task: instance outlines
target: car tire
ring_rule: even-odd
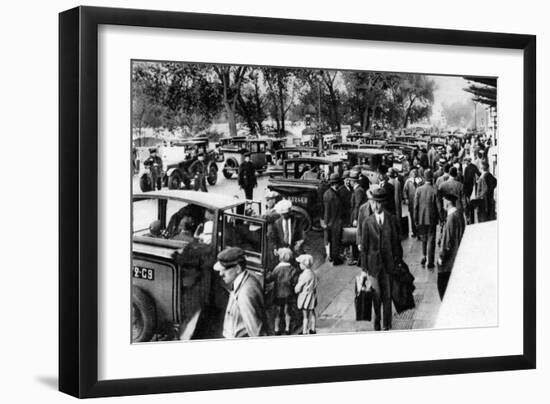
[[[145,342],[150,341],[154,334],[156,326],[156,312],[154,303],[150,296],[144,292],[140,287],[133,287],[132,292],[132,342]]]
[[[291,209],[295,216],[301,219],[303,223],[305,232],[309,231],[312,227],[312,222],[311,217],[307,211],[303,208],[300,206],[293,205]]]
[[[215,163],[211,163],[208,167],[208,171],[207,180],[208,184],[212,186],[216,184],[218,176],[218,168],[216,164]]]
[[[182,176],[178,171],[174,171],[169,177],[168,182],[168,188],[171,189],[182,189],[182,187],[184,183]]]
[[[146,174],[143,174],[140,178],[140,188],[142,192],[147,192],[152,190],[152,182],[150,176]]]

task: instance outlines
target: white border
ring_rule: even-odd
[[[522,156],[523,110],[523,62],[522,51],[443,46],[399,44],[392,43],[190,31],[111,26],[100,26],[98,39],[99,185],[99,276],[98,315],[99,341],[98,376],[101,380],[251,370],[490,356],[522,354],[522,271],[523,265],[522,232],[522,198],[517,195],[523,188]],[[137,345],[129,345],[130,255],[130,166],[127,158],[130,148],[130,59],[147,59],[312,67],[429,73],[498,76],[499,108],[499,283],[499,326],[493,328],[357,334],[317,336],[313,338],[270,338],[227,341],[206,341]]]

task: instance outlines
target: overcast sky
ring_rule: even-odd
[[[436,89],[434,92],[434,102],[433,109],[435,110],[440,109],[443,103],[451,104],[457,101],[462,102],[471,102],[471,101],[473,95],[462,90],[468,86],[468,81],[460,77],[430,76],[436,82]]]

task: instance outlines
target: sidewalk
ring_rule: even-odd
[[[355,309],[354,305],[355,291],[354,283],[356,277],[361,271],[359,267],[344,265],[334,267],[331,263],[325,262],[315,270],[319,278],[317,316],[317,333],[335,333],[365,331],[373,331],[373,322],[361,321],[355,321]],[[415,279],[414,283],[416,287],[414,294],[416,308],[398,314],[394,311],[392,329],[409,329],[430,328],[434,326],[440,304],[437,288],[437,273],[433,270],[428,270],[420,265],[421,255],[421,241],[410,237],[402,242],[404,253],[404,259]]]

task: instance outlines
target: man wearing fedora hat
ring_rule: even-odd
[[[238,183],[240,187],[244,190],[246,199],[253,200],[253,190],[257,185],[257,181],[255,169],[254,164],[250,160],[251,152],[246,152],[244,155],[244,162],[239,166],[238,179]]]
[[[344,208],[343,217],[344,226],[349,226],[351,223],[350,218],[351,208],[351,204],[352,192],[353,190],[350,183],[350,171],[346,169],[343,173],[341,178],[343,182],[339,186],[337,190]]]
[[[294,253],[301,254],[302,252],[301,248],[305,238],[304,225],[292,212],[292,202],[287,199],[281,199],[274,207],[275,211],[279,217],[274,221],[268,238],[271,238],[274,250],[277,250],[284,247],[290,248]]]
[[[450,278],[450,276],[458,250],[466,225],[463,214],[456,207],[458,197],[451,193],[444,193],[443,198],[444,208],[447,212],[446,219],[442,232],[441,245],[438,262],[438,276],[437,283],[439,294],[442,301]]]
[[[332,261],[334,266],[343,264],[343,260],[341,256],[341,237],[343,225],[343,215],[344,207],[337,190],[341,182],[340,176],[336,173],[332,173],[329,178],[329,188],[323,195],[323,205],[324,209],[323,216],[323,220],[321,224],[325,232],[326,240],[330,244],[329,257]]]
[[[264,299],[262,287],[257,279],[247,271],[245,254],[244,250],[238,247],[228,247],[219,253],[217,257],[218,259],[213,268],[219,275],[231,291],[227,305],[223,328],[223,334],[224,338],[254,337],[266,335],[266,316],[264,304]]]
[[[197,191],[207,192],[206,179],[207,168],[204,162],[204,153],[200,151],[197,155],[197,159],[189,166],[189,171],[194,173],[194,190]]]
[[[383,327],[385,331],[391,329],[392,321],[391,280],[390,275],[395,271],[395,266],[401,262],[403,254],[395,216],[383,208],[383,204],[386,199],[386,191],[382,188],[372,190],[370,196],[373,205],[374,213],[361,223],[361,265],[371,282],[374,293],[374,327],[378,332],[381,328],[381,307],[383,311]]]

